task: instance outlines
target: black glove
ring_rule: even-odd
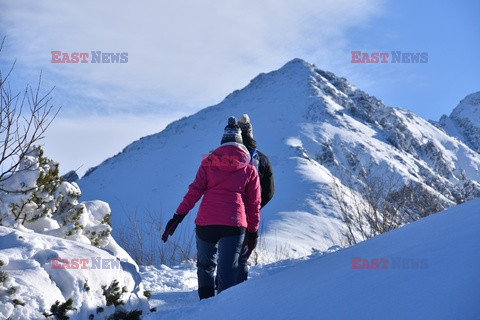
[[[182,222],[182,221],[186,215],[187,214],[184,215],[175,213],[172,219],[169,220],[167,224],[164,232],[162,236],[163,243],[164,242],[166,242],[168,238],[169,235],[173,235],[173,234],[180,222]]]
[[[258,235],[258,231],[256,232],[248,232],[247,230],[243,244],[243,246],[247,246],[248,248],[247,253],[246,251],[245,255],[241,258],[248,259],[255,248],[257,244]]]

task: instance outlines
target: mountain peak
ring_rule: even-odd
[[[480,91],[468,95],[463,99],[460,102],[456,108],[452,111],[451,116],[452,118],[461,119],[468,119],[472,122],[480,126]]]
[[[285,64],[280,68],[276,70],[266,73],[260,73],[260,75],[252,80],[253,83],[258,77],[261,77],[267,75],[271,75],[277,77],[280,75],[290,79],[297,78],[308,79],[308,77],[314,73],[315,69],[315,65],[312,64],[302,59],[298,58],[294,58]]]
[[[427,210],[436,210],[480,195],[480,157],[464,144],[411,112],[386,106],[380,100],[354,87],[344,78],[318,68],[299,58],[290,61],[278,70],[260,74],[245,87],[232,93],[222,102],[175,122],[159,133],[133,143],[120,154],[105,162],[89,175],[79,181],[85,199],[102,199],[109,202],[113,211],[122,213],[127,208],[145,212],[173,212],[185,193],[185,188],[192,180],[203,157],[218,146],[227,118],[232,115],[249,114],[259,149],[269,156],[275,175],[275,197],[262,212],[265,248],[285,247],[288,254],[297,257],[310,254],[313,249],[323,250],[344,241],[346,227],[341,209],[337,202],[335,184],[339,184],[342,193],[354,195],[366,182],[362,179],[368,171],[373,172],[374,179],[392,187],[405,181],[406,189],[400,189],[401,193],[408,196],[408,192],[421,192],[425,204],[433,203]],[[112,219],[113,226],[129,227],[123,214],[113,214]],[[311,230],[311,237],[295,236],[299,229]],[[194,213],[185,218],[192,224]]]
[[[248,85],[242,89],[236,90],[227,96],[225,100],[226,101],[233,99],[247,99],[252,98],[257,99],[265,95],[272,97],[286,99],[290,99],[294,96],[300,96],[308,90],[311,78],[315,73],[315,66],[300,58],[295,58],[288,62],[279,69],[265,73],[262,72],[252,79]],[[288,91],[284,89],[288,87]]]
[[[467,103],[473,105],[480,106],[480,91],[473,93],[466,96],[460,103]]]
[[[280,70],[286,68],[293,68],[291,67],[298,68],[305,68],[310,69],[314,68],[314,65],[300,58],[294,58],[285,64]]]
[[[471,148],[477,152],[480,152],[480,91],[468,95],[463,99],[459,103],[448,117],[445,115],[440,119],[439,124],[447,133],[458,138],[465,143]]]
[[[288,100],[321,95],[331,95],[341,99],[350,96],[365,94],[353,86],[344,78],[338,76],[331,72],[320,69],[313,64],[299,58],[294,58],[278,69],[267,73],[261,73],[251,80],[247,86],[228,95],[224,102],[234,100],[240,99],[244,101],[253,99],[256,100],[266,96],[270,98]]]

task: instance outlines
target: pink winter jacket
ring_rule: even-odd
[[[250,156],[248,151],[243,145],[236,143],[226,143],[218,147],[215,151],[202,161],[194,180],[176,211],[179,214],[187,214],[195,205],[198,200],[203,196],[194,224],[201,226],[217,225],[246,227],[248,231],[253,232],[258,230],[260,214],[261,195],[259,179],[257,171],[250,163]]]

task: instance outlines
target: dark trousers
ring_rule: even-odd
[[[238,284],[247,280],[248,278],[248,259],[242,257],[247,253],[248,249],[248,245],[243,245],[245,246],[242,246],[241,252],[238,264],[238,268],[236,284]]]
[[[217,291],[218,293],[236,284],[238,277],[238,264],[245,233],[245,228],[220,226],[211,226],[203,227],[197,226],[196,230],[197,252],[197,263],[198,291],[200,299],[208,298],[215,295],[215,271],[217,271]]]

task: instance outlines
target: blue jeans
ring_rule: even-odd
[[[197,232],[197,262],[198,290],[200,299],[207,298],[214,295],[215,281],[215,271],[217,268],[217,292],[219,293],[237,283],[238,269],[238,264],[240,253],[244,239],[244,234],[224,236],[220,236],[217,241],[213,242],[200,239]]]
[[[243,256],[247,253],[248,249],[248,245],[244,245],[241,250],[241,253],[239,258],[238,267],[237,277],[236,284],[238,284],[247,280],[248,278],[248,272],[249,268],[248,265],[248,259],[243,258]]]

